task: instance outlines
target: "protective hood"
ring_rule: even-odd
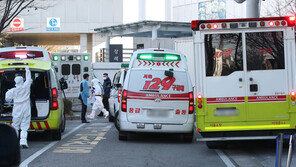
[[[23,77],[19,76],[17,76],[17,78],[16,76],[14,80],[16,84],[16,87],[22,86],[24,82],[23,79]]]

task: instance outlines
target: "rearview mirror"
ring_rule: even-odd
[[[0,166],[19,166],[20,162],[20,149],[19,142],[15,129],[9,125],[5,124],[0,124],[0,151]]]
[[[59,81],[61,89],[64,90],[68,88],[68,85],[64,78],[61,78]]]

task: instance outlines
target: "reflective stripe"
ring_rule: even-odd
[[[49,124],[48,124],[46,120],[44,123],[47,129],[49,130],[50,128]]]
[[[32,122],[30,124],[30,129],[33,130],[35,129]]]
[[[233,126],[217,127],[205,127],[205,130],[243,130],[260,129],[266,129],[283,128],[290,128],[290,124],[284,124],[282,125],[263,125],[247,126]]]
[[[42,129],[40,122],[36,122],[39,130],[43,130]]]

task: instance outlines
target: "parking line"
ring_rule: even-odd
[[[52,147],[57,143],[60,141],[55,141],[53,142],[52,142],[43,148],[32,155],[22,162],[19,167],[28,167],[29,162],[30,163],[39,156]],[[69,132],[67,134],[63,135],[61,140],[62,140],[70,135],[85,125],[86,124],[82,124],[78,126],[73,129]]]
[[[228,156],[222,151],[217,149],[215,149],[216,152],[222,160],[227,167],[235,167],[235,166]]]

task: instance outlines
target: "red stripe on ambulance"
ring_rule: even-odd
[[[40,122],[36,122],[39,130],[43,130],[42,129]]]
[[[31,130],[35,129],[32,123],[30,123],[30,128]]]
[[[50,128],[48,123],[47,122],[46,120],[44,123],[47,129],[49,130]]]
[[[188,101],[189,99],[189,93],[177,94],[165,94],[149,93],[141,93],[133,92],[129,91],[127,97],[128,99],[132,99],[147,100],[151,100],[160,99],[166,101],[174,100],[179,101]]]
[[[284,95],[274,96],[275,95],[271,96],[252,96],[248,97],[248,101],[249,103],[262,102],[286,102],[286,96]]]
[[[229,103],[244,103],[245,101],[245,97],[218,97],[216,98],[207,98],[207,103],[210,104],[214,104]]]

